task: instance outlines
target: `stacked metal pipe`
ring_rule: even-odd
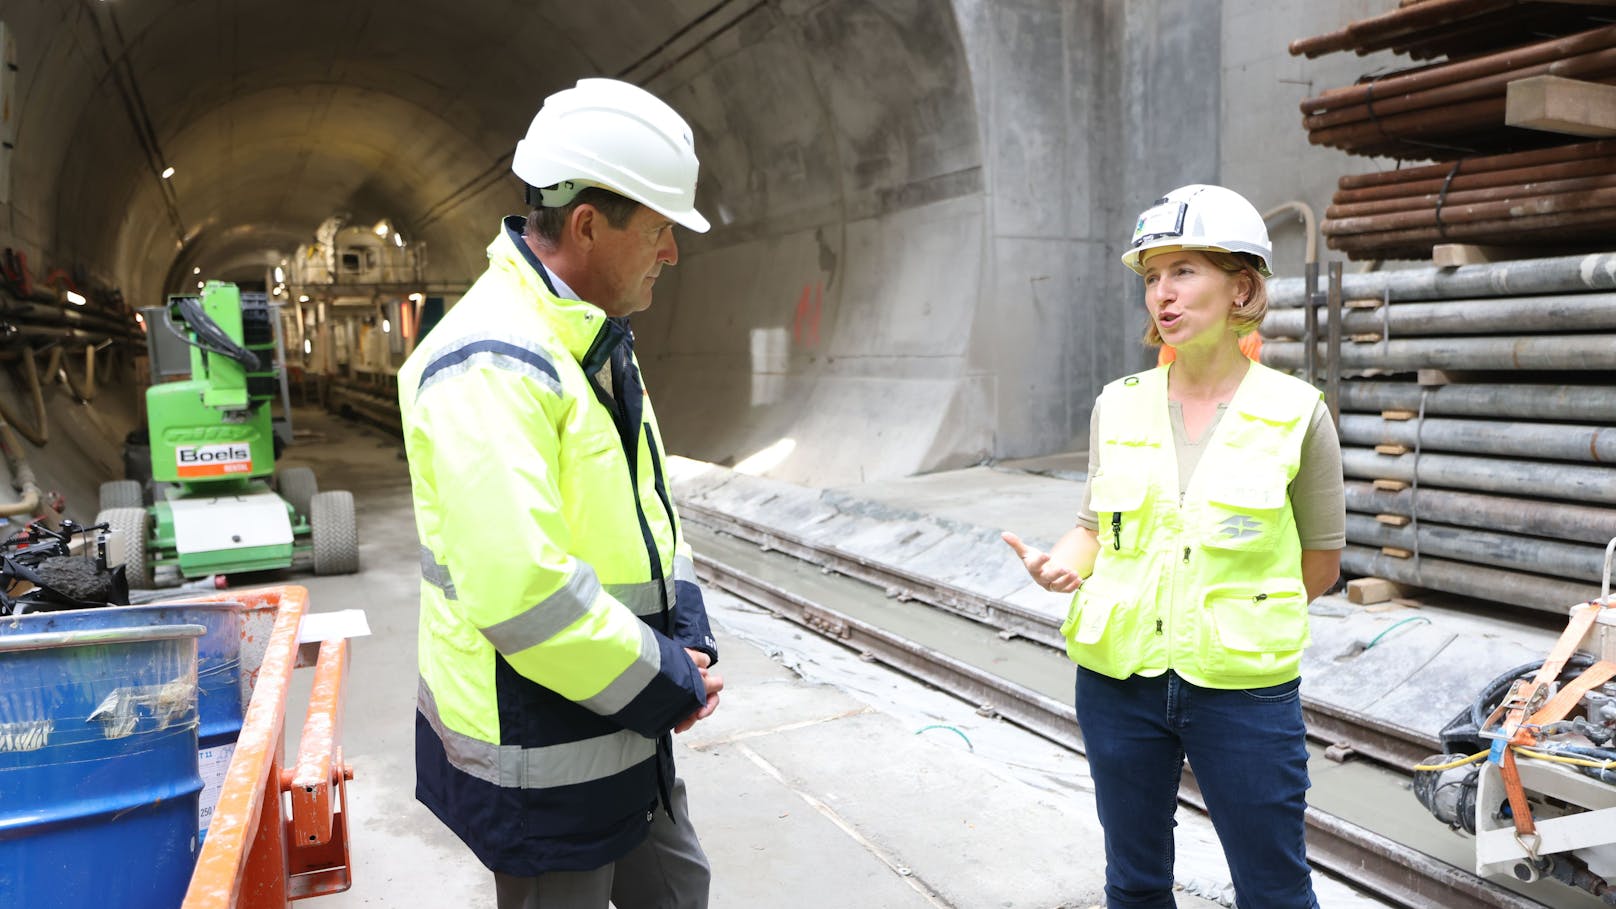
[[[1350,258],[1426,258],[1435,243],[1457,242],[1520,246],[1586,247],[1590,244],[1610,246],[1616,231],[1616,141],[1605,140],[1502,155],[1464,158],[1454,162],[1342,177],[1321,227],[1331,248],[1345,251]]]
[[[1348,374],[1340,386],[1340,428],[1349,512],[1343,570],[1456,594],[1555,612],[1598,595],[1605,543],[1616,535],[1616,388],[1609,381],[1616,354],[1616,253],[1443,269],[1349,275],[1343,280],[1342,347],[1335,359]],[[1279,369],[1302,370],[1306,351],[1304,282],[1283,279],[1270,282],[1271,311],[1264,325],[1263,361]]]
[[[1616,82],[1616,26],[1606,26],[1575,34],[1514,47],[1471,58],[1376,77],[1303,100],[1301,107],[1310,142],[1356,154],[1421,159],[1449,159],[1477,152],[1507,151],[1564,141],[1563,137],[1536,131],[1504,127],[1506,89],[1509,82],[1533,76],[1552,75],[1601,82]]]
[[[1356,84],[1327,90],[1300,103],[1310,142],[1360,155],[1446,163],[1344,177],[1321,226],[1329,245],[1355,259],[1425,259],[1436,244],[1449,243],[1569,250],[1610,248],[1616,238],[1616,144],[1585,141],[1550,131],[1506,126],[1508,87],[1519,80],[1547,76],[1616,85],[1616,31],[1611,0],[1577,4],[1521,2],[1517,0],[1420,0],[1329,34],[1292,42],[1291,53],[1312,56],[1337,50],[1392,50],[1418,57],[1450,56],[1449,61],[1361,78]],[[1533,42],[1505,46],[1529,37]]]
[[[1430,59],[1447,55],[1468,56],[1515,42],[1520,34],[1560,35],[1585,29],[1603,12],[1587,3],[1546,3],[1529,0],[1404,0],[1395,10],[1352,23],[1336,31],[1295,41],[1290,46],[1290,53],[1311,58],[1335,51],[1353,50],[1360,55],[1387,49],[1418,59]]]

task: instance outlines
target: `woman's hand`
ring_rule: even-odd
[[[1001,537],[1014,551],[1036,584],[1047,590],[1058,593],[1070,593],[1076,591],[1084,581],[1075,568],[1055,561],[1050,554],[1026,544],[1015,533],[1003,532]]]

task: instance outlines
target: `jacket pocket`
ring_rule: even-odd
[[[1099,472],[1093,477],[1090,484],[1090,505],[1098,519],[1097,535],[1102,549],[1122,553],[1137,553],[1144,537],[1144,505],[1148,491],[1148,482],[1144,476],[1125,472]]]
[[[1073,604],[1062,630],[1067,642],[1068,656],[1075,662],[1093,671],[1123,679],[1136,669],[1144,651],[1143,642],[1137,639],[1139,591],[1130,586],[1110,583],[1094,575],[1074,595]]]
[[[1269,675],[1282,670],[1287,663],[1296,664],[1309,639],[1307,600],[1305,591],[1286,582],[1269,588],[1254,587],[1248,584],[1219,586],[1209,589],[1205,596],[1200,639],[1200,662],[1207,673],[1231,677]]]
[[[1205,547],[1224,550],[1259,552],[1273,551],[1287,522],[1288,482],[1285,473],[1276,466],[1248,469],[1223,476],[1208,490],[1202,528],[1202,542]]]

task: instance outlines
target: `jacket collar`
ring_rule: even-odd
[[[571,355],[589,372],[597,371],[619,346],[632,340],[626,319],[610,318],[595,304],[559,296],[549,273],[523,238],[525,218],[518,216],[504,218],[501,232],[487,249],[491,267],[502,269],[516,279],[538,302],[542,316]]]

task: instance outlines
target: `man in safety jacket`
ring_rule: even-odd
[[[588,79],[547,99],[515,153],[512,170],[528,184],[529,218],[508,217],[488,250],[490,267],[407,360],[398,377],[422,566],[416,747],[417,795],[495,874],[499,909],[570,908],[706,907],[709,873],[672,761],[671,736],[716,709],[722,680],[710,667],[718,658],[690,557],[668,492],[657,420],[642,385],[626,316],[649,305],[656,275],[677,260],[673,224],[704,232],[709,225],[693,207],[698,165],[688,124],[667,105],[639,88],[614,80]]]

